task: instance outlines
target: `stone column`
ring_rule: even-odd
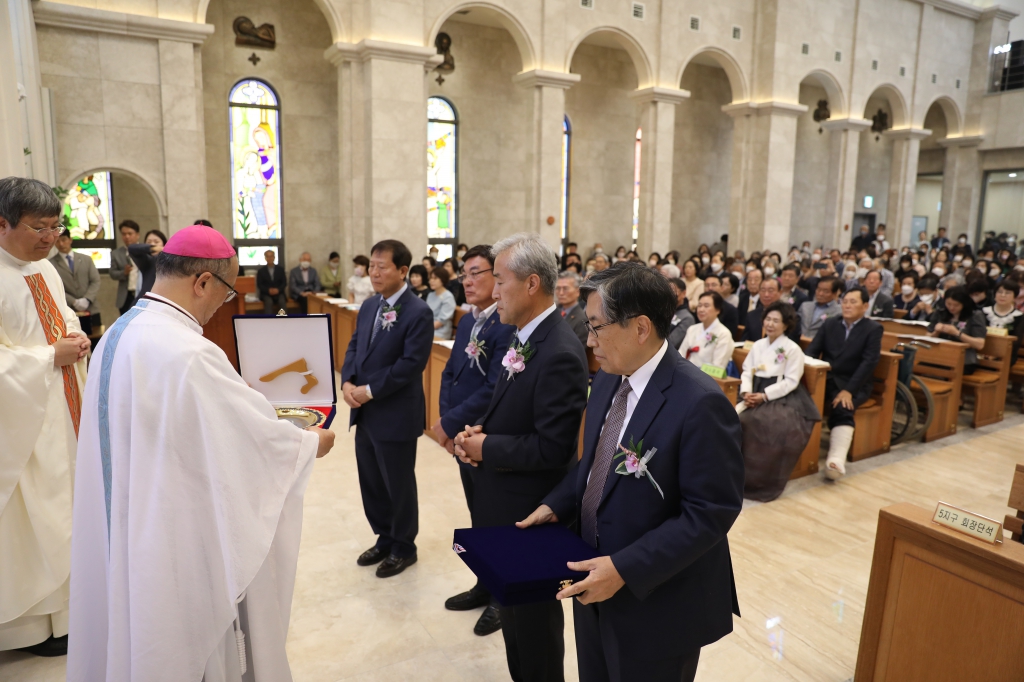
[[[345,262],[357,253],[365,253],[377,241],[390,238],[402,240],[411,250],[415,260],[427,251],[426,216],[426,151],[427,95],[425,69],[432,68],[441,60],[435,49],[366,39],[356,44],[337,42],[325,52],[325,57],[339,69],[339,165],[341,232]]]
[[[562,172],[563,122],[565,114],[565,91],[580,81],[580,75],[533,69],[513,76],[513,82],[533,91],[533,114],[531,134],[532,147],[527,160],[531,175],[530,191],[525,231],[539,233],[556,252],[560,252],[562,221]]]
[[[848,227],[852,222],[855,209],[856,186],[860,133],[871,126],[871,121],[864,119],[848,118],[823,122],[821,126],[830,132],[830,156],[826,192],[826,224],[822,227],[821,244],[829,247],[847,243],[850,239],[850,234],[844,227]]]
[[[943,182],[939,226],[947,227],[947,233],[956,234],[960,233],[973,234],[975,230],[981,191],[978,147],[985,140],[983,135],[939,139],[938,143],[946,149],[943,176]]]
[[[886,220],[890,244],[894,248],[913,244],[912,223],[917,172],[921,140],[926,138],[931,134],[931,130],[906,128],[899,130],[889,130],[883,133],[894,141],[890,170]]]
[[[722,110],[734,118],[734,125],[729,237],[730,250],[741,249],[746,253],[768,249],[784,253],[789,246],[796,134],[796,117],[808,110],[808,106],[778,102],[747,102],[722,106]]]
[[[165,193],[167,204],[167,226],[169,235],[207,215],[207,197],[205,141],[202,108],[202,83],[199,46],[186,42],[162,39],[157,42],[159,58]],[[231,238],[230,226],[218,225],[218,229]]]
[[[23,150],[25,146],[21,122],[22,118],[19,103],[19,87],[14,48],[15,41],[14,37],[15,19],[12,15],[9,3],[5,2],[0,5],[0,177],[6,177],[11,175],[22,176],[26,173]]]
[[[676,105],[691,95],[685,90],[656,87],[648,87],[636,91],[630,95],[638,104],[642,132],[641,149],[641,171],[637,249],[642,258],[655,251],[663,254],[670,250],[671,213],[672,205],[675,116]]]

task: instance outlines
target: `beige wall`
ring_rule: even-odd
[[[832,230],[827,219],[826,195],[831,147],[831,133],[822,129],[813,119],[813,113],[819,100],[829,99],[824,89],[816,85],[804,84],[800,86],[800,103],[808,106],[808,111],[798,117],[796,131],[797,138],[794,172],[790,243],[799,245],[807,239],[815,247],[820,246],[830,239]]]
[[[927,230],[929,236],[936,234],[939,224],[939,203],[942,197],[942,185],[943,179],[941,175],[919,175],[917,179],[913,215],[928,217]],[[912,236],[916,240],[917,236],[916,231]]]
[[[854,213],[874,213],[876,217],[875,224],[885,223],[888,205],[889,177],[892,155],[893,141],[888,136],[882,135],[876,140],[876,134],[866,129],[860,135],[856,189],[854,207]],[[867,103],[865,115],[869,119],[881,109],[889,113],[889,120],[892,121],[891,108],[886,100],[872,97]],[[863,208],[865,195],[874,196],[874,204],[872,209]]]

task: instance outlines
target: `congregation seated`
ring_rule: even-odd
[[[830,442],[826,466],[826,477],[834,481],[845,475],[845,460],[853,440],[855,424],[854,411],[869,399],[873,386],[873,373],[880,357],[883,329],[880,323],[866,318],[869,307],[869,298],[865,289],[857,287],[846,291],[841,301],[842,315],[826,320],[806,350],[806,355],[828,362],[830,366],[825,389],[825,405],[832,407],[828,419]]]
[[[721,322],[729,331],[734,339],[738,334],[738,311],[736,307],[730,303],[726,302],[722,290],[722,281],[723,277],[717,274],[711,274],[705,280],[705,291],[707,291],[719,293],[723,300],[722,308],[719,318]]]
[[[682,343],[678,349],[681,355],[699,368],[706,364],[724,370],[731,359],[734,344],[730,331],[718,320],[723,304],[721,297],[717,292],[704,292],[698,300],[697,309],[698,323],[689,327]]]
[[[869,316],[873,317],[891,319],[894,317],[894,302],[892,297],[882,291],[883,276],[882,271],[876,270],[871,270],[864,278],[864,287],[869,296]]]
[[[779,300],[792,306],[795,310],[799,310],[802,305],[809,300],[809,296],[798,285],[802,275],[800,266],[794,263],[791,263],[782,268],[779,277],[780,288],[781,287]]]
[[[368,298],[374,294],[372,284],[368,273],[369,269],[369,259],[364,255],[357,255],[352,260],[354,268],[353,275],[348,278],[347,285],[347,296],[350,303],[361,304]],[[424,280],[423,284],[427,284]]]
[[[320,269],[319,275],[323,291],[327,293],[329,297],[337,298],[341,297],[342,276],[340,268],[340,256],[338,252],[333,251],[329,254],[327,266]]]
[[[580,288],[580,278],[574,271],[568,270],[560,273],[556,282],[555,291],[555,297],[559,313],[580,340],[581,344],[586,348],[589,334],[586,325],[586,313],[579,304]]]
[[[429,276],[427,269],[421,264],[416,264],[411,266],[408,275],[408,279],[410,290],[420,298],[425,301],[431,291],[427,283]]]
[[[917,321],[924,320],[926,321],[939,306],[939,301],[937,292],[939,280],[937,276],[930,273],[921,278],[917,286],[917,290],[916,294],[918,302],[912,307],[908,311],[905,319]]]
[[[739,294],[739,301],[737,305],[738,311],[738,319],[740,325],[746,325],[746,318],[749,312],[753,310],[757,305],[759,301],[760,286],[764,278],[763,273],[759,267],[751,264],[746,266],[746,274],[745,279]]]
[[[429,275],[428,284],[431,291],[426,298],[426,302],[433,315],[434,339],[443,340],[450,340],[452,336],[453,320],[456,307],[455,297],[448,288],[449,280],[449,273],[447,269],[439,266],[434,268]]]
[[[672,327],[667,340],[670,346],[677,349],[681,346],[687,331],[696,321],[688,306],[686,284],[682,279],[677,278],[669,280],[670,287],[676,297],[676,309],[671,322]]]
[[[287,306],[286,293],[286,275],[283,267],[276,265],[276,253],[272,250],[267,250],[264,254],[266,264],[258,269],[256,275],[256,282],[257,292],[264,306],[264,314],[274,314]]]
[[[761,282],[757,307],[747,313],[745,330],[740,340],[745,341],[756,341],[762,337],[762,316],[766,307],[779,300],[781,292],[781,287],[778,280],[773,277],[767,277]],[[787,336],[797,344],[800,340],[800,330],[796,324],[794,327],[786,332]]]
[[[698,276],[698,263],[693,259],[689,259],[682,264],[682,278],[686,286],[688,304],[691,311],[695,313],[700,294],[704,292],[704,282]]]
[[[300,254],[299,265],[291,270],[289,277],[289,296],[291,300],[297,303],[302,314],[307,314],[307,297],[322,290],[317,271],[311,267],[312,263],[311,255],[307,252]]]
[[[843,290],[843,284],[835,276],[826,276],[817,280],[814,301],[807,301],[799,307],[799,318],[801,335],[813,339],[821,327],[827,319],[841,315],[841,306],[838,299]]]
[[[1016,308],[1015,301],[1020,292],[1020,286],[1018,282],[1012,279],[1004,279],[997,285],[993,305],[985,307],[982,311],[986,319],[986,323],[989,328],[1006,330],[1009,336],[1014,337],[1011,360],[1011,367],[1017,361],[1021,340],[1024,336],[1024,313]]]
[[[743,364],[740,389],[741,402],[736,406],[743,430],[742,450],[745,463],[744,497],[765,502],[776,499],[783,491],[795,464],[806,446],[816,423],[821,420],[821,415],[801,382],[804,370],[804,353],[800,346],[786,336],[786,332],[799,324],[796,312],[790,304],[779,301],[767,306],[763,318],[763,337],[754,343]],[[803,305],[816,305],[809,301]]]
[[[930,336],[963,343],[968,345],[964,358],[964,375],[974,374],[978,364],[977,352],[984,347],[986,334],[985,315],[977,307],[964,286],[958,286],[947,290],[943,299],[943,308],[933,312],[929,320],[928,332]]]
[[[919,276],[916,271],[911,270],[903,275],[899,278],[900,286],[900,293],[894,297],[893,306],[894,310],[903,310],[909,315],[921,301],[918,291]]]

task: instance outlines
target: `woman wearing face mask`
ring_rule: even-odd
[[[616,250],[613,259],[613,263],[625,260],[627,256],[627,252],[624,246],[619,246]]]
[[[701,274],[701,277],[706,279],[709,275],[713,274],[718,275],[724,270],[724,260],[722,254],[718,253],[713,256]]]
[[[950,251],[954,257],[958,255],[965,257],[969,256],[973,258],[973,251],[971,247],[967,242],[967,234],[960,234],[958,237],[957,242]]]
[[[418,296],[425,301],[431,290],[427,284],[428,278],[428,271],[422,264],[416,264],[410,268],[408,276],[410,289]]]
[[[904,310],[908,312],[912,311],[921,301],[917,291],[918,275],[915,271],[910,271],[900,278],[900,293],[894,297],[894,310]]]
[[[987,331],[984,314],[975,308],[975,304],[964,286],[954,286],[946,292],[943,300],[945,309],[934,311],[929,319],[929,335],[946,340],[962,342],[968,345],[964,361],[964,375],[973,374],[977,367],[977,352],[983,348]]]
[[[800,346],[787,337],[786,333],[800,322],[792,305],[779,301],[765,308],[763,324],[764,337],[754,343],[743,364],[740,392],[741,401],[736,407],[743,430],[742,450],[745,463],[744,497],[761,501],[775,500],[783,491],[795,464],[808,442],[815,423],[821,420],[821,416],[801,382],[804,369],[804,353]]]
[[[1016,363],[1021,340],[1024,336],[1024,314],[1016,308],[1015,303],[1021,289],[1017,281],[1007,278],[996,287],[993,305],[985,307],[982,311],[986,318],[987,326],[1007,330],[1008,334],[1014,338],[1012,350],[1011,366]]]
[[[661,258],[660,254],[656,252],[652,252],[649,256],[648,261],[649,266],[653,268],[658,267],[661,262]]]
[[[704,292],[704,282],[698,276],[698,269],[696,264],[692,258],[683,264],[682,275],[686,288],[686,294],[691,312],[695,311],[700,294]]]
[[[354,268],[353,274],[347,281],[348,299],[350,303],[362,304],[368,298],[374,294],[374,291],[368,274],[369,262],[368,257],[361,255],[357,255],[352,261]]]
[[[342,276],[340,272],[340,255],[336,252],[331,252],[329,256],[328,265],[320,270],[320,280],[323,291],[327,293],[329,297],[336,298],[340,298],[341,294]]]
[[[665,260],[670,263],[677,266],[679,265],[680,255],[679,251],[675,250],[672,250],[665,255]]]
[[[934,311],[939,308],[937,295],[938,279],[935,275],[929,274],[920,279],[917,286],[917,293],[918,303],[913,306],[909,311],[905,319],[918,321],[923,320],[928,320]]]

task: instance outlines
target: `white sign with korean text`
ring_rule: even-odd
[[[966,534],[981,540],[994,544],[1002,542],[1002,524],[992,519],[975,514],[940,501],[938,504],[932,520],[937,523],[946,527]]]

